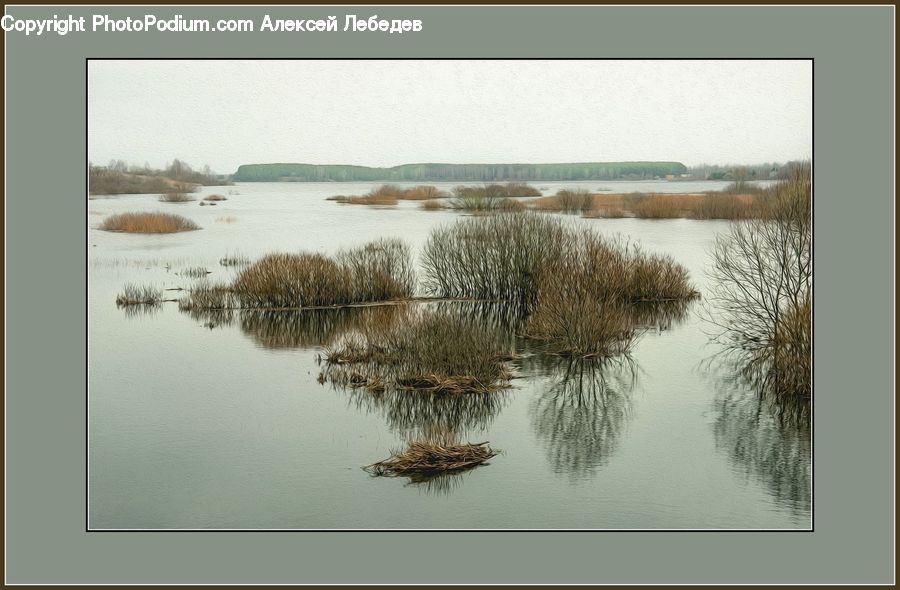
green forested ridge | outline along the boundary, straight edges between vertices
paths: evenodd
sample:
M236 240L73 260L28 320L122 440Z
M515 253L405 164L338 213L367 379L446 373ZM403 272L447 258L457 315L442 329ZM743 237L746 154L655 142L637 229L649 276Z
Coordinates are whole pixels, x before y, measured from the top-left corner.
M678 162L642 161L638 162L601 162L546 164L443 164L437 163L407 164L390 168L379 168L345 165L321 165L289 163L241 165L231 180L249 182L282 181L371 181L397 182L440 181L469 182L585 180L637 179L661 177L670 174L682 174L687 172L687 168Z

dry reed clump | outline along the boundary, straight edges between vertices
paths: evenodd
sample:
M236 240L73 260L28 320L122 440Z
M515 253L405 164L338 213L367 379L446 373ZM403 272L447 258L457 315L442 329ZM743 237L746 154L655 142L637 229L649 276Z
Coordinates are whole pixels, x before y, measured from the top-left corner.
M233 216L225 216L221 217L217 217L214 222L229 224L237 222L237 218Z
M540 210L573 213L581 212L585 218L613 218L632 217L646 219L673 219L678 218L701 219L742 219L758 217L762 214L760 204L763 194L731 194L715 192L700 194L633 193L623 194L591 194L585 191L559 191L555 196L538 199L532 204L532 208Z
M428 185L423 185L404 190L398 195L398 199L405 200L428 200L439 199L449 197L449 194L441 190L434 186Z
M525 208L524 204L513 197L541 196L540 191L526 184L520 183L509 183L505 185L497 184L491 184L479 187L461 186L455 187L453 191L453 198L448 205L453 209L478 212L521 210Z
M483 464L497 454L486 442L471 443L450 442L425 438L409 442L407 449L396 453L391 457L362 468L374 476L392 476L425 477L469 469Z
M574 190L564 189L558 191L555 196L560 210L567 213L584 213L594 209L594 201L592 193L583 189L576 189Z
M206 201L224 201L228 199L225 196L217 194L207 195L203 200Z
M382 239L340 253L333 258L318 254L307 253L291 254L283 253L269 254L242 269L228 289L234 308L298 308L343 305L411 298L415 293L416 279L409 247L399 240ZM185 302L186 308L201 308L209 300L210 294L201 292L199 296L190 295ZM211 301L217 305L218 298Z
M233 310L240 307L240 302L235 295L230 286L219 284L210 284L204 281L190 289L187 294L179 300L179 310L190 312L203 312Z
M115 214L103 220L99 227L100 230L133 233L171 233L201 229L194 222L181 216L162 213L136 212L125 213Z
M440 190L436 187L429 185L418 186L407 189L402 189L396 185L386 184L363 195L352 195L348 196L342 195L333 196L326 199L348 204L382 205L387 206L397 204L399 200L429 200L445 198L449 196L446 192Z
M117 296L116 301L116 306L147 305L156 305L160 303L162 299L162 290L151 286L140 286L129 284L124 287L122 293Z
M635 338L635 314L631 311L636 303L688 300L698 296L690 284L686 270L669 257L645 254L637 246L619 241L610 241L590 231L584 231L571 238L571 247L560 256L548 261L538 273L536 301L526 323L526 335L546 342L550 351L560 355L581 357L614 356L627 352Z
M242 307L273 308L295 308L355 302L354 291L349 274L335 261L321 254L286 254L281 253L267 255L240 271L231 288L240 301Z
M424 390L439 394L482 393L508 388L512 373L505 360L514 356L507 341L499 331L488 328L469 318L443 312L406 310L407 316L401 321L360 327L358 332L346 335L335 346L325 350L326 370L323 375L333 383L353 388L364 387L372 391L397 390Z
M159 195L158 199L160 202L173 203L184 203L196 200L184 192L166 192Z
M399 240L382 238L357 247L339 252L335 259L348 275L354 290L352 297L358 302L381 301L413 297L416 289L416 275L412 261L412 252L408 245Z
M420 208L427 211L433 211L442 210L446 208L444 204L440 200L434 199L429 200L425 200L420 203Z

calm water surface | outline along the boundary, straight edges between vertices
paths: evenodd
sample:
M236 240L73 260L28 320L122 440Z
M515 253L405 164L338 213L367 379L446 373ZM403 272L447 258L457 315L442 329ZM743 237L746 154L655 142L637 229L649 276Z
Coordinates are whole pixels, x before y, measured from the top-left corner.
M226 282L234 272L217 261L236 251L253 258L274 250L332 252L380 237L399 237L420 248L432 227L453 222L460 213L420 211L414 201L383 209L325 201L332 194L362 194L373 185L342 183L247 183L229 187L208 187L196 194L225 193L229 199L214 206L158 203L154 194L91 199L88 203L89 311L89 518L91 528L613 528L810 528L810 441L808 431L782 424L748 392L731 384L704 361L715 353L694 306L682 320L645 332L634 348L631 361L600 367L573 366L545 356L522 360L514 389L494 396L436 400L415 394L374 396L318 383L320 347L354 322L353 314L238 315L229 322L190 317L170 302L146 313L117 309L114 299L125 283L150 284L166 289L187 288L201 280ZM402 478L373 478L359 468L401 449L405 438L432 423L451 424L463 438L502 450L489 464L459 475L417 484ZM569 219L602 233L629 236L651 251L670 254L687 267L700 292L705 293L709 247L728 222L683 220ZM175 212L197 221L202 231L157 236L110 233L94 229L108 214L135 210ZM597 182L538 185L549 195L563 186L647 192L716 190L726 183ZM191 266L212 270L206 279L194 279L181 273Z

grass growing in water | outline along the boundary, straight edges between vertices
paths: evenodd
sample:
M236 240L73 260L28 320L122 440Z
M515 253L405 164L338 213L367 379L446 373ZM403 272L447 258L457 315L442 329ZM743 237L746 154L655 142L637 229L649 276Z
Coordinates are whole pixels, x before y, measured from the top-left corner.
M225 196L217 194L207 195L203 200L206 201L224 201L228 199Z
M333 258L316 253L280 253L270 254L243 268L230 286L195 289L182 302L182 309L220 309L225 305L231 308L298 308L343 305L411 298L415 294L416 280L409 247L399 240L381 239L356 248L343 251Z
M181 216L162 213L138 212L130 212L112 215L104 220L99 226L100 230L133 233L171 233L201 229L194 222Z
M508 387L512 373L505 360L515 355L504 335L464 316L441 312L407 310L408 315L400 321L363 328L357 334L348 334L335 346L325 350L326 369L322 376L341 386L364 387L372 391L395 390L424 390L442 394L491 392Z
M123 287L123 292L118 295L116 299L117 306L146 305L156 305L160 303L162 299L162 290L151 286L139 286L130 284Z
M686 269L667 256L649 255L628 242L608 240L589 230L577 230L557 219L530 212L459 220L455 224L434 230L425 245L422 255L426 291L437 296L508 301L521 308L529 316L524 330L527 336L544 341L551 352L575 356L610 356L626 352L634 338L635 319L631 308L637 303L692 299L698 295L689 282Z

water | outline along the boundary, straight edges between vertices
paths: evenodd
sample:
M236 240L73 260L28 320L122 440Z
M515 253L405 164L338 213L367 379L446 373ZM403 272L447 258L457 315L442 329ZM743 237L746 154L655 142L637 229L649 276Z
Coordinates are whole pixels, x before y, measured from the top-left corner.
M318 383L317 346L342 319L317 323L301 318L236 318L231 324L190 317L170 302L148 313L127 313L113 303L124 283L149 284L172 289L207 281L228 281L235 270L219 266L219 259L237 251L252 258L275 250L332 252L382 236L399 237L419 248L432 227L454 221L460 213L420 211L414 201L383 209L325 201L332 194L361 194L373 187L366 183L250 183L229 187L209 187L196 194L224 193L229 199L214 206L158 203L154 194L99 198L88 201L89 307L89 522L96 529L373 529L510 529L575 528L629 529L810 528L810 445L808 432L781 423L748 392L728 382L704 361L715 352L694 307L680 323L644 334L633 350L633 364L580 373L566 381L567 365L545 357L525 360L514 389L489 399L445 402L443 406L387 395L379 398ZM359 468L385 458L436 413L451 415L463 438L502 450L489 464L455 476L415 485L404 478L372 478ZM669 253L687 267L701 294L707 289L704 273L711 244L728 222L683 220L569 219L605 233L627 235L651 251ZM93 229L107 214L136 210L176 211L200 224L202 231L157 236L111 233ZM563 186L645 192L715 190L726 183L605 182L541 184L546 195ZM197 265L212 271L205 280L179 273Z

